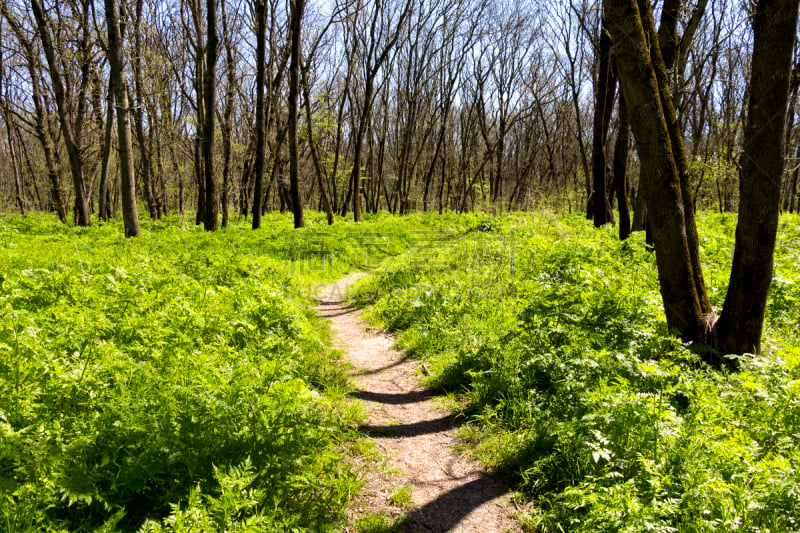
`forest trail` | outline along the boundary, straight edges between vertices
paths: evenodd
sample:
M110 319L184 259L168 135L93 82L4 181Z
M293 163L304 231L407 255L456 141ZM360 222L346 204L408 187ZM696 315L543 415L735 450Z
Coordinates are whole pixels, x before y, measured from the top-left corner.
M393 339L384 333L366 330L359 311L346 305L348 286L364 274L353 274L322 290L318 297L317 313L331 322L335 345L344 352L344 358L354 366L350 373L358 391L353 395L365 404L366 418L361 429L374 440L386 459L386 465L365 465L366 485L349 514L350 527L359 518L368 514L407 515L403 532L506 532L521 531L519 524L512 517L516 504L507 486L500 480L488 474L479 463L456 452L453 447L458 444L454 417L436 405L433 396L422 386L418 371L420 364L393 348ZM410 501L404 509L400 506L407 497L394 496L401 487L410 487Z

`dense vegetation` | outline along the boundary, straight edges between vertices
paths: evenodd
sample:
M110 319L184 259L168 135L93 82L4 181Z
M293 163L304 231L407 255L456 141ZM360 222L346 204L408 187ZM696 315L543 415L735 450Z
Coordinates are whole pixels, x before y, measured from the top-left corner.
M343 508L360 487L360 477L342 461L357 412L341 400L349 390L342 366L329 346L327 328L308 308L316 287L354 270L378 269L360 285L355 298L377 323L400 334L398 340L432 369L431 385L451 396L465 423L463 433L481 459L516 481L535 502L525 522L536 531L787 531L800 529L800 447L796 434L800 419L800 293L795 266L800 252L800 223L795 216L782 217L763 357L741 356L738 370L709 368L694 347L680 343L665 328L654 261L639 233L621 243L609 228L590 232L583 217L456 215L375 216L362 224L325 225L321 214L310 214L308 229L294 233L289 216L269 215L260 233L238 223L214 235L171 219L146 225L141 239L123 240L117 223L88 229L65 227L50 215L2 219L0 234L0 528L9 531L237 531L331 530L343 526ZM732 216L704 214L700 219L705 272L715 306L725 297L735 220Z
M363 269L388 254L396 254L417 237L420 220L377 219L359 227L343 224L317 232L323 221L312 215L310 228L299 234L291 232L291 220L276 215L267 217L263 233L238 224L215 236L173 220L151 224L140 240L123 240L118 223L90 229L68 228L51 217L5 218L0 225L0 527L4 531L82 531L107 525L107 529L158 531L222 531L246 526L259 530L324 530L340 524L344 505L359 487L359 477L341 462L339 445L348 435L347 422L353 415L339 400L348 391L343 371L329 348L327 328L307 307L315 285L335 279L352 269Z
M764 357L741 356L737 371L721 371L704 365L696 347L682 344L665 329L654 260L638 236L620 243L608 229L589 233L582 218L520 215L485 220L434 256L411 252L385 264L358 289L357 302L374 304L368 314L381 326L400 333L399 341L433 369L432 386L452 394L468 423L464 430L481 458L517 480L536 503L526 520L536 531L792 531L800 529L800 446L796 432L800 421L800 302L796 266L800 249L800 228L796 217L784 216L780 227L775 276L770 297ZM735 217L704 214L700 229L707 280L715 307L722 303L730 265Z

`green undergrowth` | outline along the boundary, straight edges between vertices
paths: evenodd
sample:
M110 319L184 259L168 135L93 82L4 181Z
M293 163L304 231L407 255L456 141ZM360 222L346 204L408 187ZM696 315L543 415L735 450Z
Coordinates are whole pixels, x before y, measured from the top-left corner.
M361 305L371 304L367 315L382 327L399 334L399 343L432 368L431 386L458 399L466 425L463 431L480 458L514 480L536 502L525 522L535 531L635 532L800 531L800 279L800 220L795 216L782 217L765 336L766 356L742 356L738 371L718 371L703 365L695 347L682 344L666 331L653 256L646 250L641 233L621 243L612 228L597 230L580 217L556 217L543 214L476 219L473 227L437 250L413 250L389 261L358 286L354 300ZM735 217L702 213L700 223L705 273L714 305L722 305L730 267Z
M320 214L308 213L309 228L293 231L289 215L266 215L261 231L252 231L245 220L211 235L171 217L164 222L145 222L139 238L124 240L120 222L84 229L66 227L43 215L0 218L0 531L322 531L341 527L346 503L360 486L360 477L342 461L342 441L353 437L348 425L350 413L341 400L349 387L341 364L330 346L328 326L308 308L317 289L351 271L368 269L412 246L426 246L472 222L454 217L368 217L360 226L342 221L329 228Z

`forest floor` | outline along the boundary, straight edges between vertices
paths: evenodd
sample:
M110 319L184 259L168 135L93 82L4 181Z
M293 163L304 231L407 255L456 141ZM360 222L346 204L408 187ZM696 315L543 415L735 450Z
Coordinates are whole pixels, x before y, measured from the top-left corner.
M350 532L360 519L369 516L404 517L400 531L417 532L498 532L521 531L521 526L511 517L518 509L516 499L506 484L486 471L478 462L458 452L457 424L453 415L441 407L430 392L422 385L422 365L394 348L393 337L367 328L358 310L347 306L347 294L350 284L364 274L353 274L320 291L317 312L331 322L335 343L352 367L350 374L357 389L353 396L363 403L366 417L360 429L378 446L380 458L373 462L367 455L357 467L362 468L367 483L349 512Z

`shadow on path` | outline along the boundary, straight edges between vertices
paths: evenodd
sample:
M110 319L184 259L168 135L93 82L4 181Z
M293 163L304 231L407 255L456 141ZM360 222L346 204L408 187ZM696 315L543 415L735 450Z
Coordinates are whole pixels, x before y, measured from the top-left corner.
M411 533L426 532L446 532L454 528L468 515L474 510L486 502L507 494L508 489L500 482L492 477L484 476L449 491L427 504L420 507L408 514L400 530Z
M402 365L410 360L410 356L406 355L400 359L390 364L377 369L367 370L351 374L352 375L358 377L373 375L378 374L382 372Z
M428 434L444 432L454 428L456 417L453 415L448 415L440 418L408 424L384 425L379 426L371 425L361 425L358 429L373 438L394 438L413 437Z
M341 316L348 315L355 313L358 310L354 308L334 308L329 310L327 309L319 311L319 316L326 318L333 318ZM333 312L337 310L339 312Z
M351 393L352 397L357 398L361 400L390 405L400 405L416 403L426 401L433 397L428 391L415 391L397 394L370 392L372 391L361 390Z

